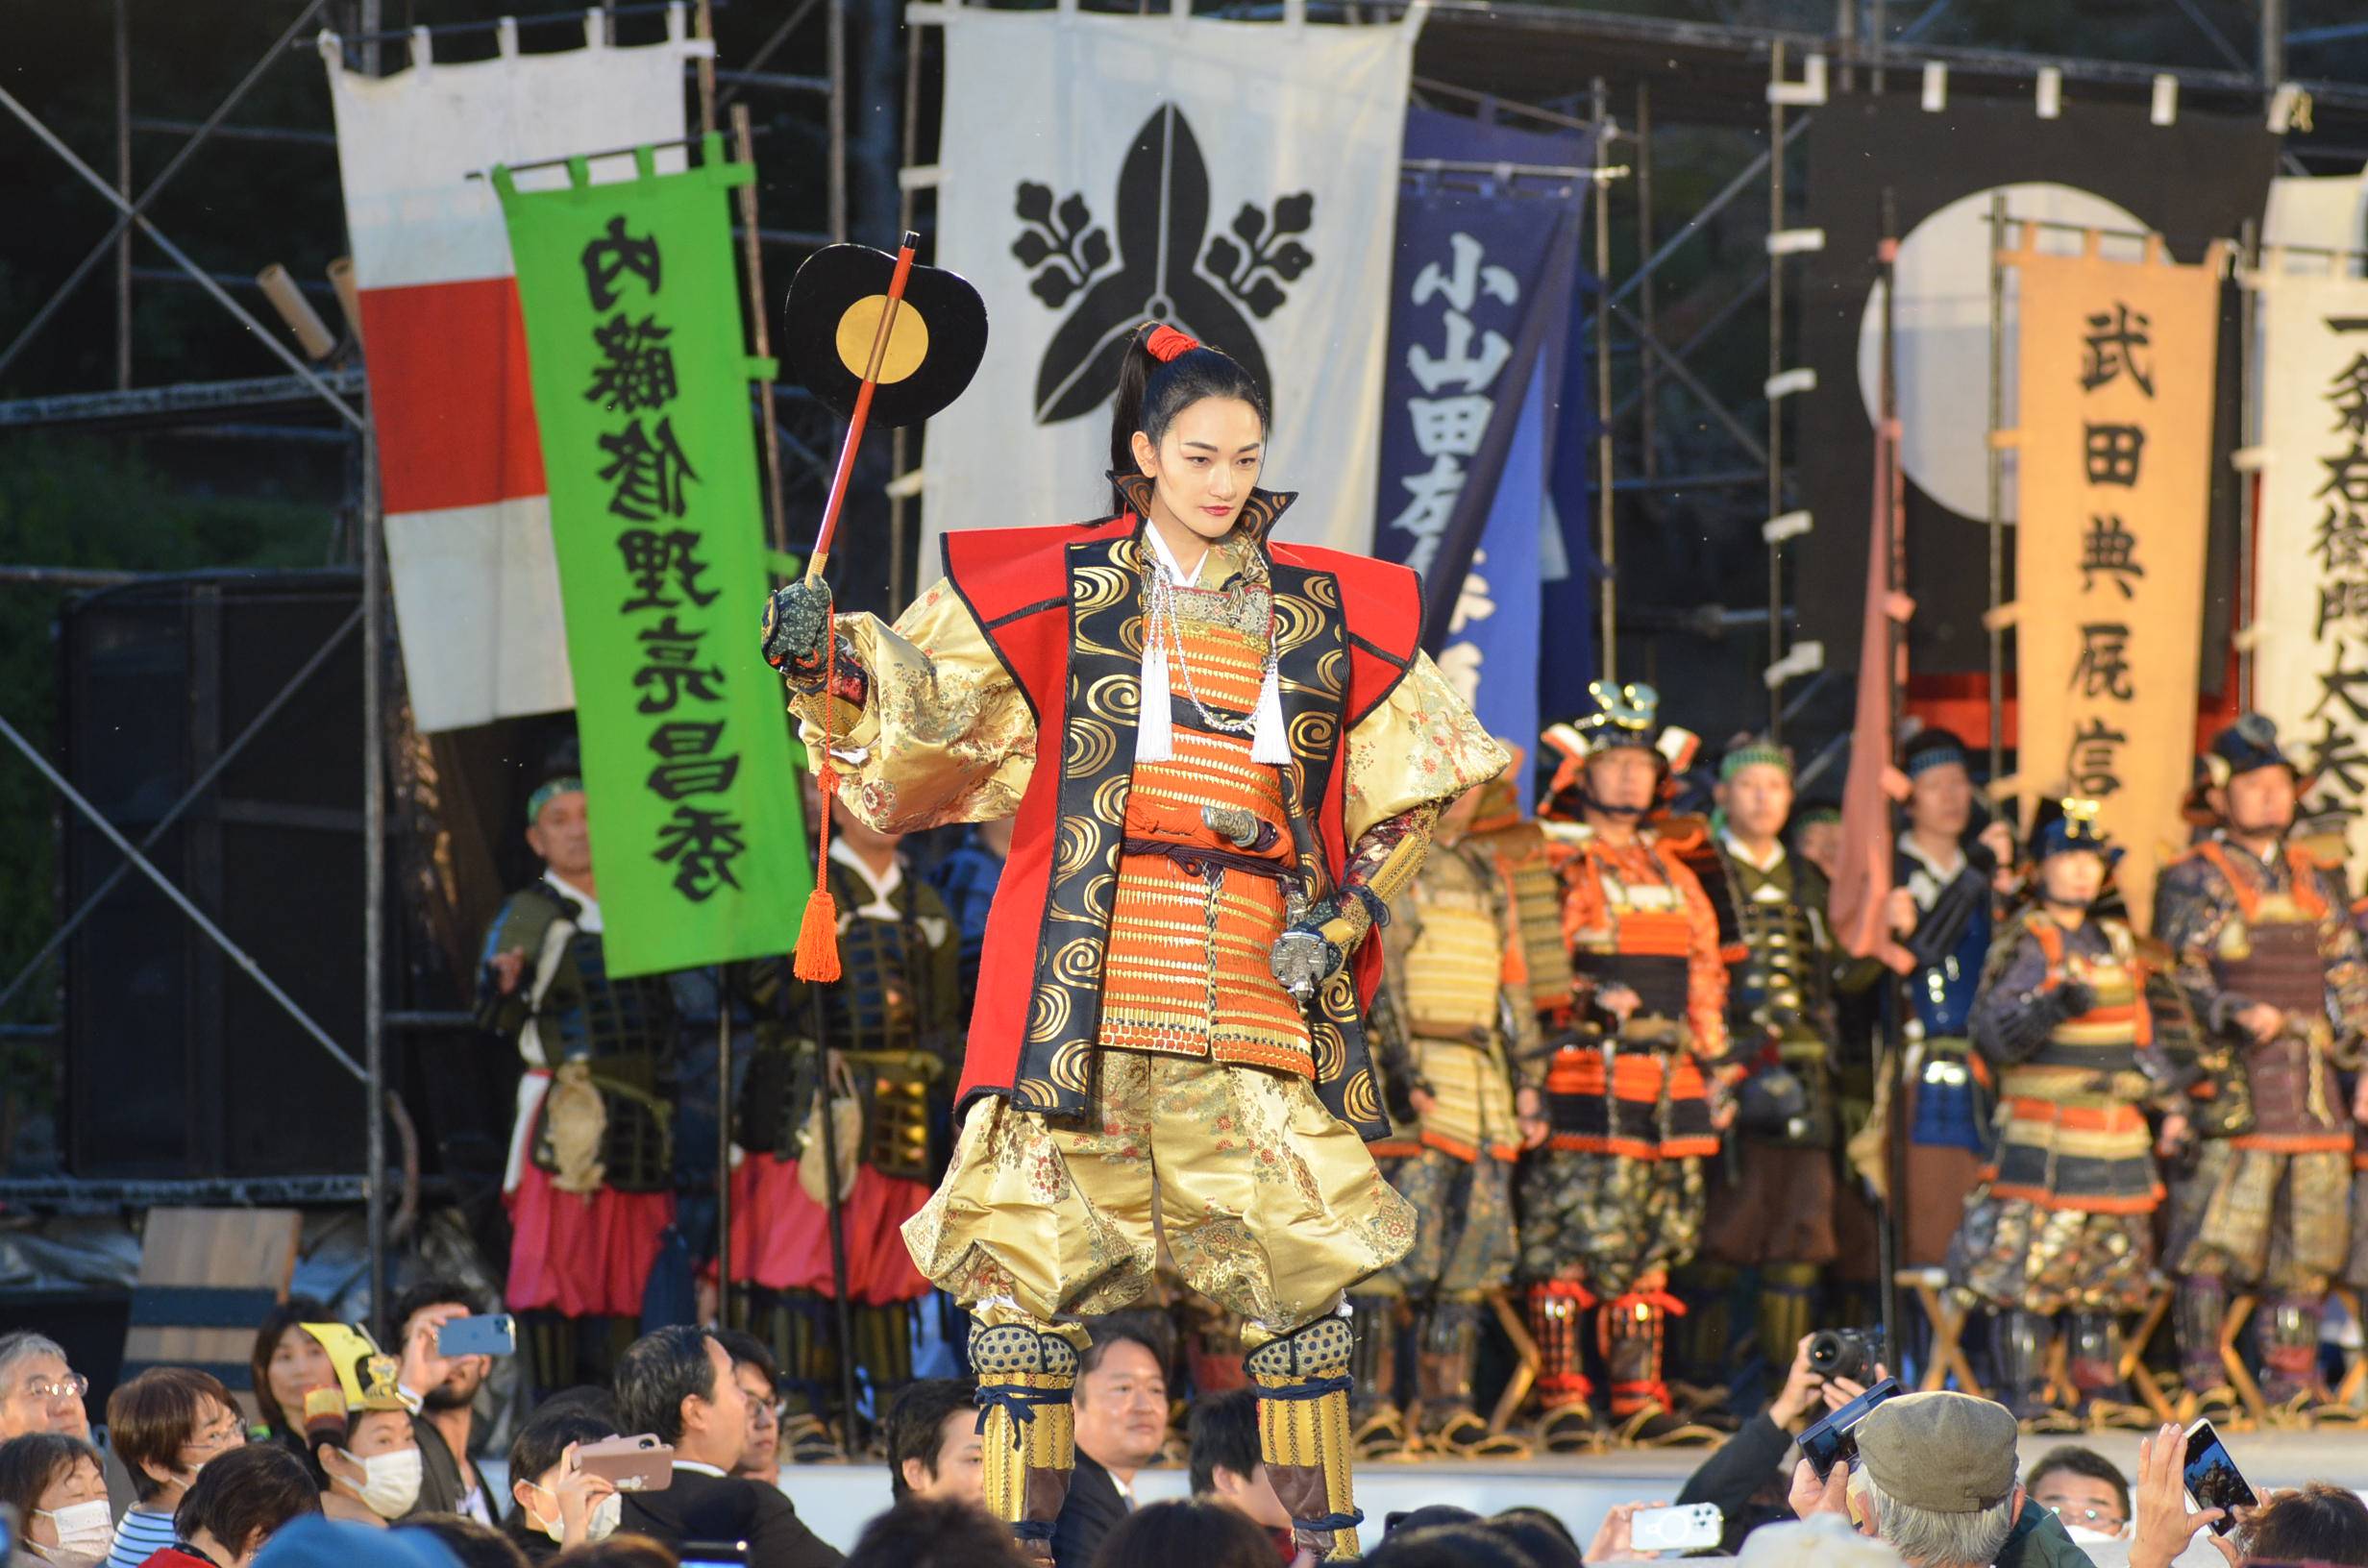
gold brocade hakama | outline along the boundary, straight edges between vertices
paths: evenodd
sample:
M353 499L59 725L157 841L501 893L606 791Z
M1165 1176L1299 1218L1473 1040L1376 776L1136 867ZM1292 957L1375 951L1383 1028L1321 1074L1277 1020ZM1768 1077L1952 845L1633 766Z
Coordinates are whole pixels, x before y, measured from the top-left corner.
M1122 1309L1149 1288L1161 1237L1188 1283L1249 1323L1251 1343L1291 1331L1329 1311L1351 1285L1398 1262L1414 1243L1416 1214L1384 1179L1357 1133L1325 1111L1307 1079L1192 1058L1108 1051L1098 1055L1097 1115L1080 1124L1025 1113L999 1097L977 1102L967 1116L947 1179L903 1233L922 1270L988 1323L1022 1322L1085 1342L1079 1319Z

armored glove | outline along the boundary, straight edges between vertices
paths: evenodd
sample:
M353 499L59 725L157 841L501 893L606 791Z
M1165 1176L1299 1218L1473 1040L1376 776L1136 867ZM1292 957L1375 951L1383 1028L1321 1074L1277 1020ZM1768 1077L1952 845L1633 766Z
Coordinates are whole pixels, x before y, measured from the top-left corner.
M1344 924L1339 904L1328 897L1301 910L1276 940L1270 958L1270 970L1279 984L1303 1006L1323 982L1339 971L1345 961L1345 948L1333 935L1342 931Z
M823 674L825 642L832 627L832 596L826 580L802 578L777 590L767 603L762 626L762 652L768 663L786 676L812 678Z

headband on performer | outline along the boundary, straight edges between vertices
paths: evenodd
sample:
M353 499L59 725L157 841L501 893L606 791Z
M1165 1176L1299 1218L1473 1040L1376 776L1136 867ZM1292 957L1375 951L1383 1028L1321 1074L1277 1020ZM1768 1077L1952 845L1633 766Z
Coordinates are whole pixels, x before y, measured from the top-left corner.
M1908 778L1912 779L1937 768L1954 765L1970 772L1967 754L1952 738L1945 737L1911 753L1902 767Z
M1197 339L1173 328L1163 325L1154 328L1145 340L1145 349L1153 357L1164 363L1171 362L1184 355L1202 346Z
M1721 763L1719 776L1721 783L1729 781L1745 769L1754 766L1772 766L1782 770L1789 779L1793 773L1791 753L1786 748L1764 742L1752 742L1739 746L1727 752Z
M552 800L564 794L581 793L584 788L581 778L570 775L552 779L537 788L530 796L526 813L528 824L531 826L538 823L540 813Z

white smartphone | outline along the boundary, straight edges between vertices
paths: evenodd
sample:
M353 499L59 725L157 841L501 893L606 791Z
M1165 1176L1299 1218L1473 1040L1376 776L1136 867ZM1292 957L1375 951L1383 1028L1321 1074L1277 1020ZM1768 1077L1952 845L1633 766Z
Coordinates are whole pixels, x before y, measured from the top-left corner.
M1721 1511L1715 1505L1704 1504L1640 1510L1631 1519L1631 1546L1635 1551L1690 1550L1717 1546L1722 1539L1723 1522Z

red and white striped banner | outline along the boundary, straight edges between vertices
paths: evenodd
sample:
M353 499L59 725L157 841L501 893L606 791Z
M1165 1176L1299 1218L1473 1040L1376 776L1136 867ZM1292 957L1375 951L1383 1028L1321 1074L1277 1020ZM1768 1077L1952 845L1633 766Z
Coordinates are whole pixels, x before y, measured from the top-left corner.
M520 55L513 22L501 23L496 59L435 63L425 28L413 33L410 69L376 79L347 70L336 36L324 37L380 462L395 604L415 723L426 733L574 705L524 332L505 224L485 170L684 137L684 62L713 46L686 37L683 6L671 7L665 42L627 48L604 43L600 12L587 12L584 48ZM564 185L567 171L556 167L522 172L520 188ZM595 163L594 182L631 177L629 159ZM660 169L681 167L679 148L660 154Z

